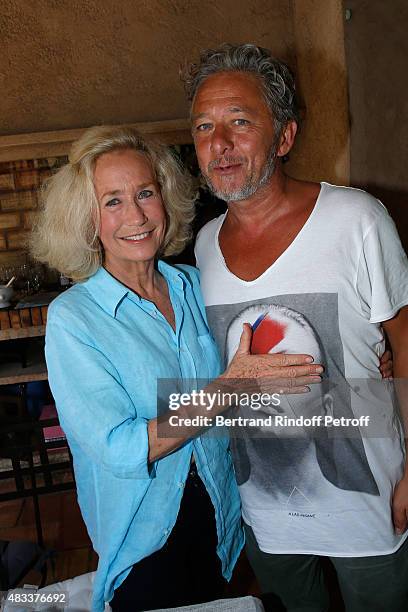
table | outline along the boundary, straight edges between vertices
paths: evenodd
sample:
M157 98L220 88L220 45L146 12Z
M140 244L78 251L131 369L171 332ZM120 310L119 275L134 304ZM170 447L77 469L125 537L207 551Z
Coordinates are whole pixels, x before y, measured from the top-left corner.
M42 293L27 297L13 308L0 310L0 342L32 338L39 338L45 335L48 305L60 292L55 292ZM43 351L34 346L33 350L27 352L24 359L0 363L0 386L47 380L48 376Z

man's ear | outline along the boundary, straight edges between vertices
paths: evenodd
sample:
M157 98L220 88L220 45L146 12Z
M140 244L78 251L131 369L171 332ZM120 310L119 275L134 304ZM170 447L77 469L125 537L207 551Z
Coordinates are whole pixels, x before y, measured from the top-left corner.
M293 146L295 138L297 131L297 122L293 120L288 122L285 126L282 131L279 139L279 143L277 151L277 157L283 157L288 154Z

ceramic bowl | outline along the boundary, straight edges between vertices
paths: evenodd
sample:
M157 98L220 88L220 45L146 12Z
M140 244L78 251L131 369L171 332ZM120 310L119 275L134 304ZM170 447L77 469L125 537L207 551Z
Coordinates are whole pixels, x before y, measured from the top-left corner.
M10 306L10 301L12 297L14 292L13 287L7 287L4 285L0 285L0 308L5 308Z

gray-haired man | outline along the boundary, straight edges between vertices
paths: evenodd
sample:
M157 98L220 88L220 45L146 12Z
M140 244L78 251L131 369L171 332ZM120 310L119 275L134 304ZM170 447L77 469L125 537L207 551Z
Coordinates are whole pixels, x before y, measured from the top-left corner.
M285 64L271 57L268 51L253 45L227 46L203 52L198 63L191 65L184 78L191 103L192 128L200 169L212 192L228 203L228 212L204 226L197 239L196 254L209 321L225 359L227 338L230 345L234 322L242 311L254 312L252 345L255 352L309 352L300 343L292 345L290 325L273 316L272 304L299 313L317 336L332 391L331 405L343 415L363 417L366 410L386 434L382 438L364 437L357 427L338 437L325 430L317 433L320 441L311 447L308 438L270 436L232 440L247 535L247 553L264 593L280 600L287 610L324 611L329 606L318 555L330 557L336 568L347 611L402 611L408 609L408 549L407 536L408 486L402 431L396 418L389 393L372 389L379 377L378 356L384 348L383 327L393 348L395 377L408 377L408 265L395 228L383 205L363 191L294 180L283 172L282 161L294 144L298 121L294 79ZM302 487L302 470L309 470ZM349 385L351 379L359 379L360 385Z

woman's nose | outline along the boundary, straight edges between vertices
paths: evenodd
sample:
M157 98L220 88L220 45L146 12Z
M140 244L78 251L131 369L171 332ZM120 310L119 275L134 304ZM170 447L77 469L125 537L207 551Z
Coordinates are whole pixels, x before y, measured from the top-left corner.
M126 210L126 221L128 225L142 225L147 222L147 217L143 208L139 205L137 201L132 201L128 203Z

